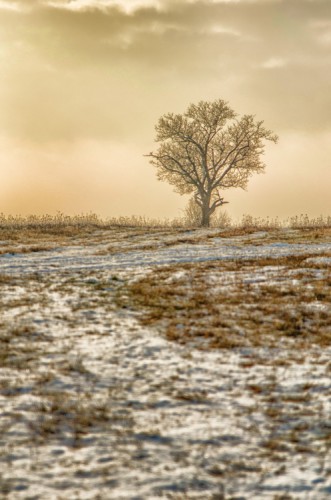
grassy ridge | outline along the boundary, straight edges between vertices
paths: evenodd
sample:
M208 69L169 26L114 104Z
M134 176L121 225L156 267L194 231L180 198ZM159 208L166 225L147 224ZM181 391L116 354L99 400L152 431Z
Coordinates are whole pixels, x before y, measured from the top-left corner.
M93 213L75 215L71 216L59 212L55 215L46 214L40 215L28 215L28 216L0 214L0 230L5 229L26 229L59 230L70 227L78 229L97 228L126 227L152 227L156 228L197 227L193 220L186 214L181 217L173 219L164 219L150 218L143 216L128 216L112 217L104 219ZM287 218L288 219L254 217L250 215L245 215L238 221L233 220L225 211L212 221L211 227L250 228L262 229L291 228L331 228L331 216L320 216L316 218L311 218L306 214L302 214Z

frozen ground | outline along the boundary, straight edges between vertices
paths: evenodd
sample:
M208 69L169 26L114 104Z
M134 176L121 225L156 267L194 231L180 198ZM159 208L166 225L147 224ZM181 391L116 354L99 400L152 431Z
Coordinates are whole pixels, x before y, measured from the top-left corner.
M0 498L17 499L233 499L323 500L331 497L331 236L330 231L226 232L215 230L194 231L115 229L63 238L41 235L26 244L6 231L0 245Z

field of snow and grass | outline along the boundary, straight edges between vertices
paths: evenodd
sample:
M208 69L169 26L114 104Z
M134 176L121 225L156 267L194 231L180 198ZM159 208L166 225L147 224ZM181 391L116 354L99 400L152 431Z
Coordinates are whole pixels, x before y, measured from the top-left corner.
M0 239L0 498L9 499L226 499L323 500L331 497L331 232L330 228L245 230L239 228L198 230L163 228L38 227L1 227Z

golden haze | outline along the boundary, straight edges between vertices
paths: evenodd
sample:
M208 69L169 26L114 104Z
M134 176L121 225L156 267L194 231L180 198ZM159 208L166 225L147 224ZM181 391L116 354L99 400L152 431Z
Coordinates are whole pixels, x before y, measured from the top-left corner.
M280 144L267 146L266 160L268 167L265 175L252 178L247 192L231 190L223 194L230 203L225 209L236 218L247 212L257 216L287 216L302 212L314 216L330 214L331 159L331 96L329 89L331 78L331 5L329 0L245 1L229 2L169 0L126 2L87 0L75 1L18 0L0 2L0 162L0 211L7 213L78 213L92 211L104 216L140 214L155 217L171 217L179 215L187 200L174 193L171 187L157 181L154 170L143 155L154 149L154 126L161 115L170 111L183 113L189 103L202 100L226 99L239 114L252 113L280 136Z

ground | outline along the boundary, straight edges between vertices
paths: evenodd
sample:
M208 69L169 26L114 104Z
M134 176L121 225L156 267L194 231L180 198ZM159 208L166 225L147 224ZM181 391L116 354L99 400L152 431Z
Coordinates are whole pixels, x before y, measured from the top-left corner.
M6 499L224 499L323 500L331 497L331 229L215 229L195 230L162 228L70 227L6 228L0 229L0 497Z

